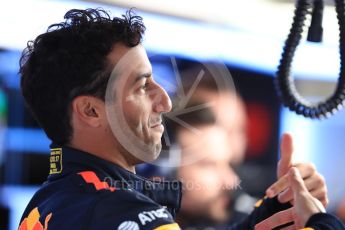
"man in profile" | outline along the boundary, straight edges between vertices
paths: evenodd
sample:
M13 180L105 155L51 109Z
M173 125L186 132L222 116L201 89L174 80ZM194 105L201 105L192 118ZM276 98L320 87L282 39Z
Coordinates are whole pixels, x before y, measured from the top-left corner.
M66 13L64 22L50 26L47 32L38 36L34 41L29 43L21 59L21 88L25 99L34 116L51 140L50 174L48 179L36 193L28 205L23 215L19 229L164 229L180 229L173 218L179 208L181 197L181 186L179 182L154 182L135 175L135 165L156 159L161 151L161 137L164 130L162 123L162 114L170 111L171 103L167 94L161 86L154 81L152 74L152 68L141 42L145 28L140 17L129 11L121 18L112 18L103 10L95 9L71 10ZM295 208L293 213L304 213L279 220L298 222L298 226L320 226L319 221L333 227L341 227L334 217L324 214L318 203L307 191L299 174L292 169L289 183L294 192ZM281 204L275 199L266 198L245 221L234 228L241 229L253 228L257 223L290 206ZM273 220L267 218L268 222L261 222L261 226L265 226Z

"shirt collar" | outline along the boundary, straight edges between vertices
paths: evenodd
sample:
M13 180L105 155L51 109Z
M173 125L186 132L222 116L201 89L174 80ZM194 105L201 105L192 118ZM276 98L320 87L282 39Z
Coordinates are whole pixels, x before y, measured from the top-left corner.
M153 181L140 176L129 171L113 163L100 158L92 154L69 147L53 144L51 145L50 168L50 174L47 180L52 181L70 174L88 170L94 171L99 173L103 176L113 180L120 183L120 186L124 186L128 189L133 189L145 195L159 204L163 206L166 206L173 216L180 209L182 183L178 181Z

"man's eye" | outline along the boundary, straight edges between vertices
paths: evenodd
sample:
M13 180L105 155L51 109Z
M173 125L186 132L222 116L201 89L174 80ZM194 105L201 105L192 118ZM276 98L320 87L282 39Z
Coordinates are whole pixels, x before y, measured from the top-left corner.
M150 83L146 83L139 88L145 90L148 88L149 84Z

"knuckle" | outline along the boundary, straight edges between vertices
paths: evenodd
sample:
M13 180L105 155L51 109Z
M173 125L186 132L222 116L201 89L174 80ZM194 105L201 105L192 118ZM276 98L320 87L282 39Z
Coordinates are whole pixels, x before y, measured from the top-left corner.
M324 176L318 173L317 175L318 179L318 183L322 186L325 186L326 184L326 182Z
M324 183L325 185L326 181L325 177L321 174L320 173L320 177L323 183Z
M307 163L307 167L311 170L309 171L315 172L316 171L316 167L314 163Z
M325 189L322 189L321 194L324 198L325 197L327 196L327 193Z
M327 195L327 190L324 188L322 188L321 192L322 196L326 197Z

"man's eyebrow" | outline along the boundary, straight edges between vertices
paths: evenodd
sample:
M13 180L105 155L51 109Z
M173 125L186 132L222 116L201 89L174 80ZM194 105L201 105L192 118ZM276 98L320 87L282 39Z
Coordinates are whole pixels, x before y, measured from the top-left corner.
M141 74L135 79L134 83L138 82L139 81L144 78L150 78L152 75L152 73L150 72L142 74Z

